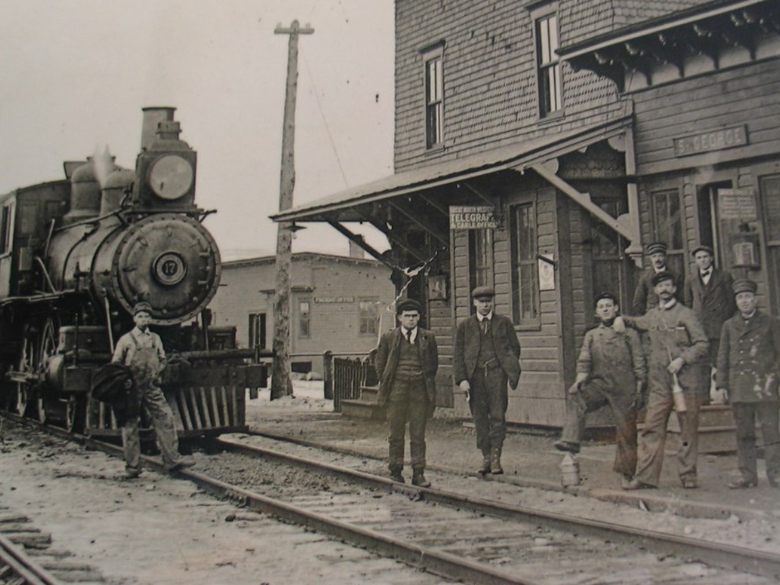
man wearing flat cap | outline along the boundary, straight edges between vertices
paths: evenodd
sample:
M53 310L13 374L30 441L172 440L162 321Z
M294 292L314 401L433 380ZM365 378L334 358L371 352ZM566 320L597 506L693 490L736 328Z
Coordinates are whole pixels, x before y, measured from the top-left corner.
M653 488L658 486L664 455L667 424L672 409L676 407L680 428L680 447L677 453L677 472L683 487L688 489L697 487L697 467L699 410L704 398L702 394L702 365L708 355L709 343L703 327L691 309L682 305L675 297L676 290L675 275L669 272L661 272L653 277L652 282L659 304L641 317L616 317L614 327L619 332L624 323L647 334L648 386L648 401L644 426L639 437L637 468L634 479L623 487L627 489ZM675 402L672 391L676 387L681 388L685 406Z
M521 371L519 361L521 346L511 319L494 313L494 292L491 287L479 286L471 292L476 313L460 322L457 326L453 359L453 373L455 382L466 395L474 420L477 438L477 446L484 458L479 473L502 474L501 456L506 430L506 412L508 405L507 384L514 390L518 384Z
M738 313L724 323L721 333L716 380L717 386L729 394L736 428L737 454L739 477L727 485L733 489L754 487L758 484L755 427L757 417L762 432L767 478L771 487L780 489L780 434L778 430L780 402L778 396L778 379L780 375L780 322L775 318L757 309L757 284L749 280L736 280L733 287Z
M423 309L417 301L405 298L396 304L396 315L400 326L381 337L376 355L376 368L379 379L379 404L387 407L389 455L388 466L391 479L400 483L405 481L402 473L404 465L405 429L409 425L411 463L413 472L412 484L423 487L431 487L424 475L426 464L426 448L425 435L427 419L431 417L435 409L435 382L438 365L438 350L435 335L430 331L417 326Z
M111 362L123 364L128 367L133 378L135 407L131 409L134 415L128 417L122 428L123 447L126 464L126 473L128 478L137 478L141 473L141 455L139 430L141 408L145 409L149 414L157 437L165 469L169 471L174 471L192 465L190 461L183 460L178 451L178 439L174 424L174 415L159 386L159 377L166 364L166 357L160 337L149 329L152 319L152 308L149 303L141 302L133 307L134 328L118 340Z
M667 245L661 242L653 242L647 246L646 253L650 261L650 266L642 274L635 290L632 306L633 315L640 316L658 305L658 298L654 291L652 279L656 274L663 272L669 272L673 274L676 290L675 297L679 301L683 302L684 280L683 275L678 275L670 271L667 266Z
M577 375L567 394L566 417L561 439L554 444L557 450L578 453L584 432L587 413L609 404L615 422L617 450L612 470L622 476L622 485L626 485L633 479L637 458L637 412L643 402L647 373L645 356L638 333L631 328L619 333L614 330L613 323L619 312L618 299L610 293L600 293L595 300L595 312L600 325L586 332L576 365Z
M733 277L728 273L718 269L713 265L714 253L711 247L704 245L699 245L691 252L697 267L696 274L686 279L684 299L685 305L691 308L704 327L710 344L708 362L711 368L716 368L720 335L723 323L735 313L736 309L732 288L733 284ZM705 382L709 384L709 379Z

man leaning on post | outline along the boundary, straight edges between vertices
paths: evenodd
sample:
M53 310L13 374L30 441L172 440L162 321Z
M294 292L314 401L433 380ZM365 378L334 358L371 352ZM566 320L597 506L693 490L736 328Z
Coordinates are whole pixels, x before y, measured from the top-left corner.
M453 365L454 381L466 395L474 420L477 438L477 447L482 451L483 461L479 473L502 474L501 455L506 432L506 412L508 405L507 383L514 391L518 384L521 371L519 360L521 347L511 319L494 313L494 290L487 286L479 286L471 292L476 313L460 322L457 327L454 350Z
M430 487L430 483L424 476L426 461L426 448L425 435L427 419L433 415L435 408L435 379L438 366L438 350L435 335L430 331L417 326L423 307L414 299L405 299L397 302L396 311L399 326L381 337L376 355L376 367L379 378L379 404L387 407L389 455L388 467L391 479L400 483L405 481L402 473L404 464L405 428L409 424L411 462L413 471L412 484L422 487Z

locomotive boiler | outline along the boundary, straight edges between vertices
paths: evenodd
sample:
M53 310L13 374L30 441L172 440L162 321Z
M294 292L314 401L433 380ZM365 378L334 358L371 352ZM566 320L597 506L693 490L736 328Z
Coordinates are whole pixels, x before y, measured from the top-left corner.
M66 179L18 189L0 198L0 365L4 373L0 388L3 407L45 421L59 421L70 430L83 430L92 435L116 435L120 433L109 407L88 397L91 377L99 366L109 360L117 338L132 327L132 306L143 300L152 306L152 326L161 336L171 361L163 376L163 388L176 416L181 436L200 436L245 428L245 391L265 386L267 370L257 350L236 348L235 327L210 328L209 303L219 287L221 266L218 246L201 221L210 213L195 204L197 154L180 136L180 125L174 118L175 108L144 108L141 150L134 170L120 168L109 156L96 156L86 161L64 163Z

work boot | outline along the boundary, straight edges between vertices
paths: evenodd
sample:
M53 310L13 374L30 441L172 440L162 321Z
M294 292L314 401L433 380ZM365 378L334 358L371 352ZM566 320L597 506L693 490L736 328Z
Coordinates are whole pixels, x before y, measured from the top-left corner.
M413 472L412 484L416 486L427 488L431 486L430 482L425 479L423 469L415 469Z
M483 459L482 464L479 470L479 474L485 475L491 472L491 465L490 450L483 450Z
M402 474L402 468L392 467L389 470L390 479L401 484L405 483L405 480Z
M142 472L142 468L127 468L125 472L125 475L127 479L134 479L139 478Z
M493 474L504 474L500 459L501 455L501 448L493 447L490 454L490 472Z

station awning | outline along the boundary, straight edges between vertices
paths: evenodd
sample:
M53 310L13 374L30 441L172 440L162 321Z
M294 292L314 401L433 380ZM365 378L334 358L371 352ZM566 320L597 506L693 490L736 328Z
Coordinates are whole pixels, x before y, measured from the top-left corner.
M504 170L522 171L563 155L620 135L630 126L631 120L628 116L616 120L571 131L544 135L506 146L394 174L376 181L349 188L326 197L271 216L274 221L328 221L328 216L339 215L339 221L350 221L350 210L357 206L417 193L423 190L460 182Z

